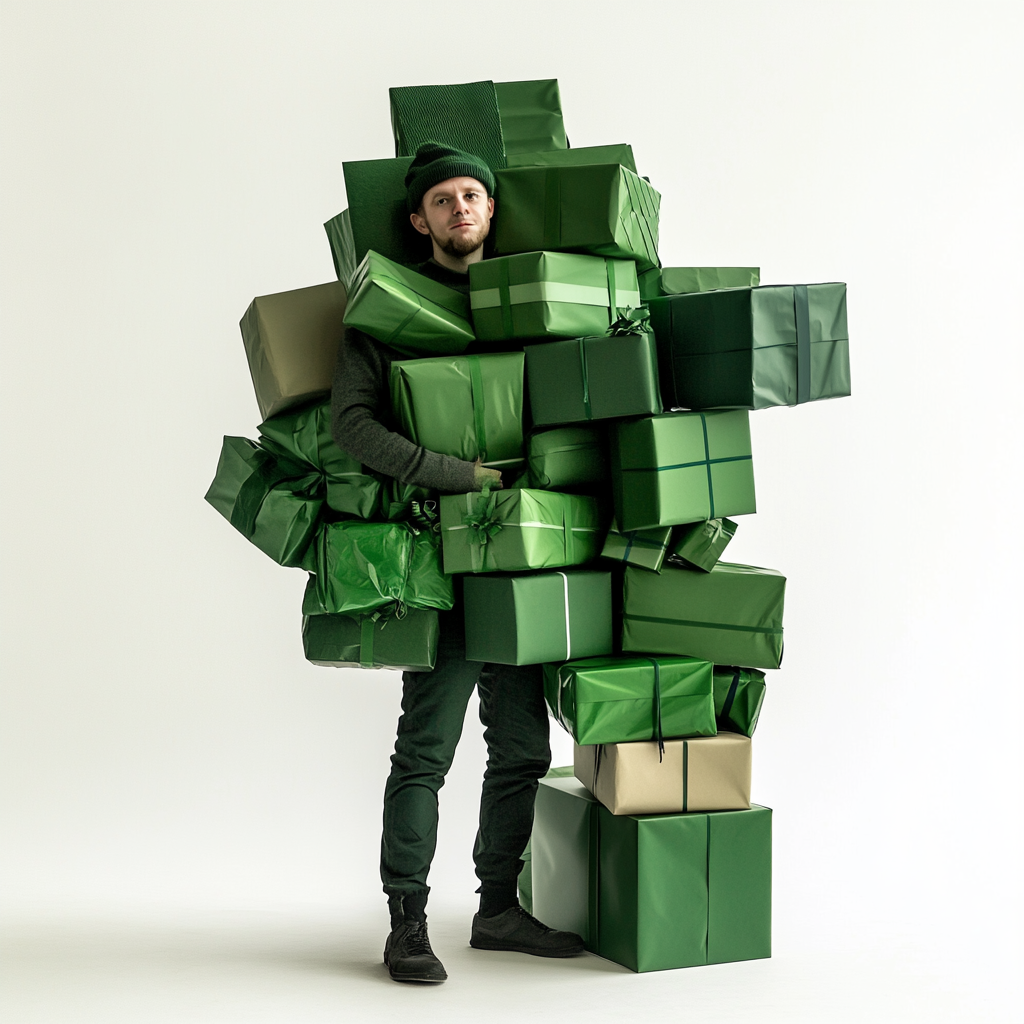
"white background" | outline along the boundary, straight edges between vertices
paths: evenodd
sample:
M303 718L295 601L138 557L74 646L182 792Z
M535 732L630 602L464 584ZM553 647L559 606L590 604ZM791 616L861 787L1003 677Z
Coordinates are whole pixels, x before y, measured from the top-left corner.
M216 1022L423 1019L604 1019L995 1021L1018 1020L1021 849L1020 482L1022 155L1021 7L1015 3L352 3L36 3L3 4L3 441L5 510L4 887L11 918L10 1022ZM662 255L665 265L760 265L764 283L848 281L854 397L751 415L760 513L743 519L729 559L778 568L788 576L786 667L773 675L755 743L755 799L775 808L775 956L771 961L637 976L592 957L561 963L465 950L475 884L470 856L484 752L473 712L441 802L442 834L432 876L432 937L454 980L429 993L388 983L378 957L386 926L377 872L380 799L399 705L398 675L317 669L303 662L299 633L303 573L274 566L203 502L224 434L253 435L258 418L236 322L253 296L328 281L334 273L322 223L345 207L341 160L391 156L389 85L557 77L574 146L631 142L640 170L662 191ZM554 732L555 763L566 763L572 747Z

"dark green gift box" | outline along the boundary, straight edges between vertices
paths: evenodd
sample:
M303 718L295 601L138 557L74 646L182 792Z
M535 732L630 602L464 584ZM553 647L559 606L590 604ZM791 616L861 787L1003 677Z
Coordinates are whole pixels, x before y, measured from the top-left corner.
M719 730L726 730L738 732L749 737L754 734L766 690L764 673L755 669L715 666L714 670L714 694L716 719Z
M643 298L647 299L667 295L715 290L724 288L755 287L759 284L759 268L745 267L666 267L645 272L640 281Z
M709 573L666 567L659 575L627 567L624 584L622 650L683 655L705 659L721 665L738 665L769 669L778 668L782 659L785 577L770 569L720 562Z
M516 155L549 152L570 152L564 126L558 82L554 79L493 83L499 112L504 150L510 165Z
M663 387L670 405L692 409L733 408L758 409L846 396L851 393L845 283L730 289L650 299L651 320L658 342Z
M632 148L627 144L616 144L612 145L566 149L508 154L508 167L545 166L569 166L618 163L637 174Z
M548 490L587 489L608 482L608 462L600 429L584 426L573 426L544 430L531 435L528 441L529 482L532 487Z
M464 581L464 592L467 660L517 665L536 664L610 654L613 646L610 572L568 571L525 575L493 575L467 576Z
M638 972L765 958L771 955L771 809L756 805L741 811L698 812L647 816L610 814L576 779L562 775L567 769L556 769L539 782L531 844L532 912L548 926L581 934L589 950Z
M632 656L574 659L562 665L548 664L544 666L545 698L552 716L578 743L584 745L642 741L700 735L715 735L716 729L712 663L689 657L640 658Z
M612 476L616 515L620 528L626 532L756 512L748 415L745 410L702 413L672 413L617 424L611 435Z
M729 543L735 535L737 524L726 518L718 518L674 528L668 559L671 564L680 564L686 567L706 572L710 572L718 561Z
M619 531L614 519L601 551L601 557L636 565L656 572L660 572L672 534L672 527L662 527L649 530L639 530L626 533Z

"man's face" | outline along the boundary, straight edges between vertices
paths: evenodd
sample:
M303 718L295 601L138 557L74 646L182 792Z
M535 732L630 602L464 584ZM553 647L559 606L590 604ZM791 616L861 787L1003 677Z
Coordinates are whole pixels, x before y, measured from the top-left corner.
M469 177L458 177L445 180L432 187L425 195L420 210L410 216L413 226L422 234L429 234L433 241L444 253L457 258L465 257L480 248L488 234L495 201L488 197L484 186L476 179Z

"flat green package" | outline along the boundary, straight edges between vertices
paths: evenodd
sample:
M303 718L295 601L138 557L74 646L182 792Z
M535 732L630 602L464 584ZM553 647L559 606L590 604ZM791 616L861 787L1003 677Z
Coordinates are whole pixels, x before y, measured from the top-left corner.
M728 518L718 518L681 526L674 529L668 556L669 563L706 572L710 572L721 557L725 549L736 533L737 524Z
M647 530L621 532L613 520L600 553L600 557L623 562L660 573L672 534L672 527L663 527Z
M545 664L544 669L545 698L552 716L581 745L669 739L687 736L716 735L715 704L713 690L713 666L710 662L688 657L641 658L628 656L573 659L565 664Z
M658 575L627 567L624 580L622 650L683 655L705 659L717 664L772 669L780 667L783 648L783 615L786 578L774 570L719 561L710 573L667 567Z
M709 291L725 288L756 287L760 280L760 269L751 267L665 267L645 272L640 279L641 292L644 299L674 294Z
M619 317L619 310L636 308L641 304L634 262L584 255L549 252L531 252L518 255L481 261L470 265L470 301L474 328L479 339L485 341L520 339L569 338L604 333Z
M611 654L613 647L611 594L611 573L568 570L528 575L485 575L464 577L464 592L467 660L517 665L535 664Z
M303 650L306 660L317 666L347 668L384 669L418 672L430 671L435 667L439 630L438 612L431 610L410 609L403 617L366 615L358 616L323 614L303 616L302 629Z
M558 83L556 79L494 83L505 155L510 164L514 154L546 152L568 152L568 142L564 126Z
M531 844L531 880L533 913L549 927L579 933L590 951L639 972L763 958L771 956L771 809L753 804L749 810L650 815L612 815L576 780L557 768L539 782Z
M323 505L321 475L304 463L283 457L246 438L225 436L216 474L204 498L251 542L280 565L313 568L313 540Z
M581 564L596 557L600 546L603 528L598 498L532 489L511 489L442 496L440 500L440 522L445 573L487 572L550 568Z
M370 251L362 261L351 283L349 300L344 319L346 325L357 328L405 356L457 355L462 353L475 338L471 322L468 296Z
M659 266L658 245L660 194L647 181L619 163L566 166L518 167L496 171L496 188L499 199L495 214L495 253L499 255L532 252L537 250L577 252L636 261L638 273Z
M847 396L851 393L845 283L729 289L650 299L651 320L658 342L663 387L672 406L693 409L728 408L758 409Z
M755 669L716 666L714 670L714 688L715 710L718 729L722 731L734 731L750 737L754 733L764 698L766 687L764 673Z
M480 460L490 467L514 466L523 462L523 379L524 357L522 351L481 355L428 358L393 362L390 373L392 407L403 434L414 443L432 451L470 461Z
M627 144L612 144L614 145L532 152L508 153L508 167L545 166L570 166L618 163L637 174L632 148Z
M609 481L607 457L602 435L598 428L586 426L570 426L539 431L530 436L527 444L530 487L549 490L593 489Z

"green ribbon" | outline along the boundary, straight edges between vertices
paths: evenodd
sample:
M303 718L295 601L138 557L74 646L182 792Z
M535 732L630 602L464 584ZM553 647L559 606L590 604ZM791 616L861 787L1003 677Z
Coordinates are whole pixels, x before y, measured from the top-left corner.
M413 534L418 534L421 530L436 533L440 533L440 522L436 500L430 499L422 501L414 499L403 502L391 502L388 509L388 521L403 521L412 529Z
M251 473L240 487L232 506L229 522L249 540L255 532L257 519L266 499L274 488L285 481L299 479L309 475L311 469L280 459L261 449L255 449L250 463Z
M734 673L730 688L728 692L719 717L720 720L728 720L729 714L733 705L737 692L741 673L741 669L737 668Z
M498 287L503 333L506 338L513 338L513 321L511 305L509 273L508 260L498 260Z
M561 244L561 175L558 168L549 168L545 170L543 183L544 195L544 205L543 250L557 250Z
M762 627L691 620L682 619L624 614L622 618L626 620L664 624L679 625L702 628L711 628L742 632L756 633L768 635L783 635L783 628Z
M650 332L650 310L645 307L638 308L615 308L617 318L610 324L607 334L614 337L640 335Z
M714 519L715 515L713 483L706 418L703 413L699 413L703 432L703 437L705 452L709 498L709 506L710 512L709 519Z
M590 421L593 418L590 395L588 367L586 351L586 338L582 337L578 339L578 345L582 383L585 418Z
M810 401L810 333L808 291L806 285L796 285L793 289L797 342L797 405Z
M605 263L608 289L609 305L609 321L610 325L614 322L619 302L617 274L617 265L614 260L606 258Z
M360 628L360 641L359 662L361 668L374 668L374 633L377 616L364 616L361 621Z
M475 507L470 509L461 521L469 528L469 544L475 547L474 554L479 556L479 565L475 567L476 572L484 567L486 560L487 543L504 528L496 507L497 493L492 491L489 485L485 485ZM472 496L467 494L467 504L472 503Z
M653 699L653 732L659 748L659 764L663 761L664 750L660 672L660 663L655 659L649 658L654 668Z
M683 764L682 768L683 784L683 790L682 811L685 813L688 809L688 741L683 738Z
M480 357L475 355L468 356L475 431L478 450L478 457L482 463L487 461L487 447L485 417L485 404Z

